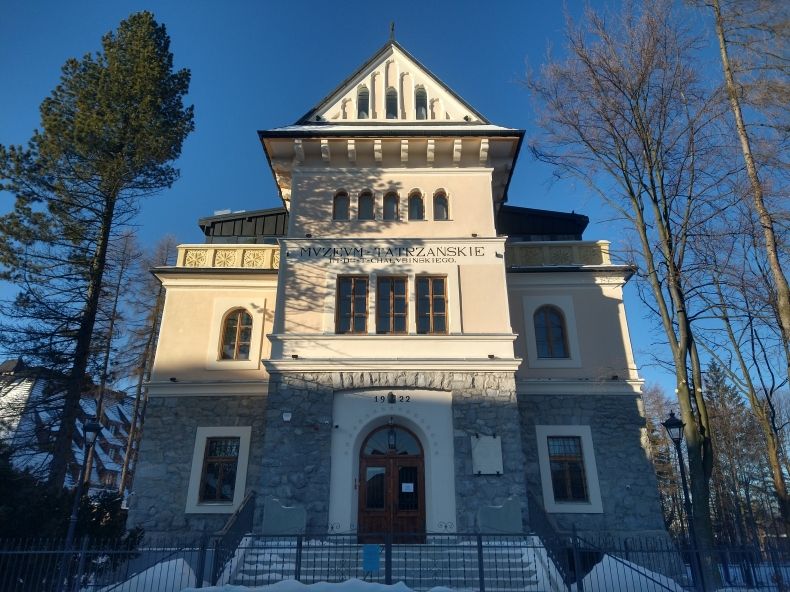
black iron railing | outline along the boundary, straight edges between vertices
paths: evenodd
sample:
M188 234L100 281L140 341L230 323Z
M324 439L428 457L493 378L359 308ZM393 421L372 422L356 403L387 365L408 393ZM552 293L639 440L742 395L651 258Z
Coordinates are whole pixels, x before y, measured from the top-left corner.
M213 555L212 553L211 583L213 584L217 582L222 572L237 552L241 542L245 535L252 532L255 509L256 491L249 491L239 507L229 519L225 526L212 537Z
M628 592L697 590L691 573L692 557L687 549L679 550L668 537L616 539L570 536L552 539L546 534L421 533L424 544L406 544L390 534L366 535L366 540L376 540L363 545L355 534L312 533L296 535L230 534L237 526L232 526L215 537L204 537L191 541L146 541L135 550L105 541L78 541L77 552L64 550L62 541L0 541L0 592L49 592L57 588L59 568L67 556L75 555L67 571L67 589L88 592L119 590L126 592L149 592L154 584L172 590L220 584L256 586L271 584L288 578L308 584L320 581L339 582L353 578L381 583L404 582L411 590L422 591L437 586L460 589L512 591L557 590ZM704 554L717 571L721 587L779 591L790 578L790 544L781 540L754 547L705 549ZM243 511L234 524L246 519ZM529 517L534 527L535 513Z

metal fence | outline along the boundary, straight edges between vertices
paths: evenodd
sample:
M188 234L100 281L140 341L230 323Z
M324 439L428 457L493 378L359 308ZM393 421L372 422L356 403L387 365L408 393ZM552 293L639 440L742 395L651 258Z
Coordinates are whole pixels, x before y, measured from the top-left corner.
M572 536L549 540L533 534L507 535L440 533L420 534L421 544L413 544L414 537L367 534L362 544L356 535L319 533L287 536L248 535L241 537L204 537L198 540L147 541L136 550L105 541L82 540L71 550L64 550L62 541L0 541L0 592L176 592L185 588L226 584L261 586L292 578L307 584L321 581L338 582L353 578L381 583L403 582L416 592L443 585L454 590L500 592L651 592L730 589L783 591L790 582L790 549L787 544L699 551L677 548L668 537L657 539L613 539ZM694 566L702 565L707 579L701 579Z

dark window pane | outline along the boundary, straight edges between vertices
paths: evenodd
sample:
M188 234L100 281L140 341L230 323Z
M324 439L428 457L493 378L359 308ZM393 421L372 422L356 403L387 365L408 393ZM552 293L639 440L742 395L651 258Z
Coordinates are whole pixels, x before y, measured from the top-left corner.
M358 92L358 106L357 119L367 119L369 116L369 92L367 88L361 88Z
M444 221L448 219L448 201L445 195L438 195L434 197L434 219L440 221Z
M406 317L394 317L394 325L393 330L398 333L402 333L406 332Z
M430 321L428 317L419 317L417 320L417 332L423 334L429 333L430 329Z
M409 220L420 220L424 219L424 207L422 197L418 195L414 195L409 197Z
M338 220L347 220L349 217L349 199L347 194L339 194L335 196L333 203L333 219Z
M445 314L445 301L443 297L435 297L433 300L433 308L434 314Z
M384 509L385 505L385 467L367 467L365 476L366 488L366 494L365 507L368 509Z
M372 195L368 194L359 195L358 202L358 219L363 220L374 220L374 201Z
M398 219L398 203L399 199L397 195L391 194L387 194L384 199L384 216L383 216L385 220L394 220Z
M434 317L434 324L433 333L446 333L446 321L444 316Z
M355 317L353 325L355 333L364 333L366 326L366 319L361 317Z
M386 92L386 119L398 119L398 109L397 102L398 104L397 91L393 88L389 88Z

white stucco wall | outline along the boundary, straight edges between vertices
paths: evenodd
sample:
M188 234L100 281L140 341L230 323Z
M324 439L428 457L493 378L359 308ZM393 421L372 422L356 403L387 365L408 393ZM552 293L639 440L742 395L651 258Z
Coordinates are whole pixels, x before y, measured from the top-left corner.
M331 443L331 470L329 516L329 526L340 532L354 531L357 525L358 505L359 455L361 446L369 433L379 427L387 424L392 416L394 424L403 426L415 433L423 446L425 473L426 528L429 533L444 530L440 524L456 523L453 430L451 392L398 389L396 395L410 396L410 402L393 404L378 402L374 398L388 395L388 390L354 390L335 393L333 404L333 416L335 420Z

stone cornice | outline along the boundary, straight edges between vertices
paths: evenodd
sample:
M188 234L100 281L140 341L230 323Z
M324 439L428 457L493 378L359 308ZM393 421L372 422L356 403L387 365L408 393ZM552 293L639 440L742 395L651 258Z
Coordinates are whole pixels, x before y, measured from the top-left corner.
M606 381L582 379L571 380L565 379L519 379L517 383L517 393L525 395L573 395L577 396L592 395L641 395L641 391L645 381L641 379L604 380Z
M269 384L268 378L259 380L237 381L153 381L147 383L149 396L154 397L214 396L266 396Z
M353 372L364 371L387 372L431 371L454 372L515 372L521 363L521 359L503 359L499 358L489 359L431 359L397 358L385 359L344 358L340 359L297 359L261 360L264 366L269 374L292 372Z

